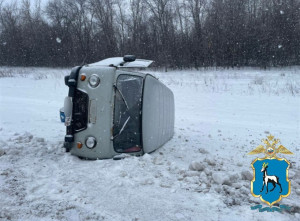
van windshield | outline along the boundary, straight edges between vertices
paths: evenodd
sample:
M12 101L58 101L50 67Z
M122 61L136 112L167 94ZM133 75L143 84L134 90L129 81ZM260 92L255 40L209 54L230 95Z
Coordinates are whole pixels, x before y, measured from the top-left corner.
M123 74L118 77L115 89L115 98L113 128L113 143L115 151L121 153L137 152L141 150L141 130L142 96L143 78L138 76L128 75Z

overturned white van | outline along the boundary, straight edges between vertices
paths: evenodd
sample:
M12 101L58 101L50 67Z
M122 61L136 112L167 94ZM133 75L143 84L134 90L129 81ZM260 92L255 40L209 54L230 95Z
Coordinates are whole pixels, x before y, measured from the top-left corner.
M174 97L171 90L150 74L138 73L126 70L126 67L135 67L137 68L148 67L153 61L138 59L133 56L119 57L106 59L99 62L79 67L73 67L70 75L65 77L65 83L69 88L69 93L64 102L66 133L64 147L73 154L86 159L101 159L112 158L124 153L135 155L140 155L154 151L160 147L173 137L174 129Z

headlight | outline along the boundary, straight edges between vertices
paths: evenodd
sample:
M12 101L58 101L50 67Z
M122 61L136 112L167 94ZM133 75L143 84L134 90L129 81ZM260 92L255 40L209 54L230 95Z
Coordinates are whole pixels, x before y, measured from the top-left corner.
M97 143L95 138L93 137L88 137L86 141L86 146L91 149L95 147Z
M94 74L90 76L89 81L90 86L94 88L98 86L100 83L100 78L95 74Z

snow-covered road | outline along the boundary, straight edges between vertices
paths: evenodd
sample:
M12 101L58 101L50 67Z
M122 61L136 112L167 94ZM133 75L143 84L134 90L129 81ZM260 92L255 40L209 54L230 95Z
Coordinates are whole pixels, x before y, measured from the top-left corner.
M65 131L64 125L60 123L58 110L63 104L63 99L68 93L62 77L70 72L66 69L56 69L36 68L18 69L2 68L2 73L10 71L12 77L0 77L0 220L162 220L242 220L300 220L300 88L300 68L277 69L262 71L254 69L230 70L173 71L165 73L151 72L174 91L176 105L175 137L164 146L152 154L147 154L141 157L129 157L120 161L106 160L90 161L80 160L61 149ZM246 154L259 145L269 133L280 139L282 144L295 154L291 156L283 154L292 164L289 175L292 185L291 195L279 202L293 207L291 211L282 213L260 213L249 208L261 202L250 194L250 181L252 177L251 162L256 156Z

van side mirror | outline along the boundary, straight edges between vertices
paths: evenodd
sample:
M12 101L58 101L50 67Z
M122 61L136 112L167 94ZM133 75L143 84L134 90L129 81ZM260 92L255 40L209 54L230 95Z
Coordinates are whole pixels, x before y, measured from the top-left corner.
M136 60L136 56L134 55L126 55L123 57L123 61L126 62L132 62Z

